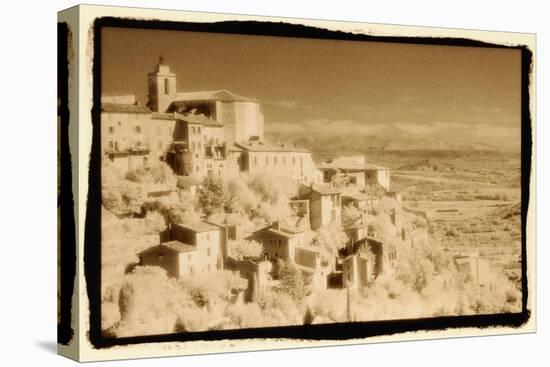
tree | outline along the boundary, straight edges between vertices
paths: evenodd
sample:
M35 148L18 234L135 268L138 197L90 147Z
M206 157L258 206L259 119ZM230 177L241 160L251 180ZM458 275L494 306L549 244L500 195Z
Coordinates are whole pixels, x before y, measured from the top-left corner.
M237 259L241 259L246 257L251 258L257 258L262 254L263 248L261 244L255 241L249 241L242 239L240 240L232 241L228 241L228 245L229 253Z
M291 296L296 300L300 300L304 298L306 293L306 290L303 278L301 273L293 263L286 261L285 260L279 268L278 266L278 278L280 282L279 287L279 291L284 294Z
M200 221L200 214L196 211L190 198L183 193L177 194L174 193L170 196L147 202L144 206L145 211L158 211L165 219L166 223L185 224L195 223Z
M125 280L120 290L119 301L120 321L113 326L115 336L132 336L172 332L177 317L172 305L189 304L189 300L185 301L185 295L178 291L174 280L167 277L166 273L162 268L146 266L148 267L136 267L132 273L125 276Z
M206 215L208 216L215 212L221 211L223 207L225 201L221 179L214 177L211 173L205 177L198 190L198 201L200 206L203 210Z
M231 179L225 182L223 186L224 199L225 201L223 206L226 212L244 212L249 213L258 206L259 202L256 193L251 190L242 178L238 177L238 178Z
M146 197L145 193L141 186L138 184L124 180L117 182L110 182L107 184L102 185L102 203L105 208L106 209L118 215L128 215L140 213L142 205L145 203Z
M325 225L316 230L316 234L313 241L314 245L321 247L324 260L330 260L338 255L338 251L346 246L348 238L341 226L335 223L330 223L332 224Z

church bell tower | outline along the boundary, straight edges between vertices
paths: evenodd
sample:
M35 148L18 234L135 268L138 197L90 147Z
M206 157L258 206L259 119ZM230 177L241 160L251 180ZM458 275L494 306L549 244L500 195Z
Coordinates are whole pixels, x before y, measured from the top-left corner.
M148 107L154 112L166 112L167 109L176 96L176 75L170 71L169 66L164 64L164 59L161 54L158 64L155 67L154 72L148 74L148 89L149 93L148 98Z

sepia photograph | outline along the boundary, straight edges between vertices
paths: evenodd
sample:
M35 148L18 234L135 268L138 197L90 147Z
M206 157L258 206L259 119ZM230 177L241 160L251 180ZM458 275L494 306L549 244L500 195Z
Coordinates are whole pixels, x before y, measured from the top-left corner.
M359 41L110 26L101 27L100 90L101 217L100 308L101 335L109 339L216 331L324 325L522 313L526 297L523 270L522 165L522 49L504 46L436 44L423 42L376 39Z

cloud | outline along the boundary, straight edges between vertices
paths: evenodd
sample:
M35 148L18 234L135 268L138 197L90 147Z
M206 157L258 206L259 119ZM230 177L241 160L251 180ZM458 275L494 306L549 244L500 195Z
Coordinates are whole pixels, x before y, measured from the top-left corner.
M279 100L281 101L264 102L264 104L272 105L273 106L280 107L288 109L295 109L300 107L298 103L296 101L288 100Z
M295 135L299 136L310 135L350 135L373 136L389 140L396 139L430 139L446 141L462 141L479 142L498 145L504 144L511 145L519 144L520 138L519 122L517 126L501 125L496 125L489 123L470 123L446 121L408 122L382 123L370 123L345 119L307 119L302 121L266 123L266 133L276 133L288 136Z

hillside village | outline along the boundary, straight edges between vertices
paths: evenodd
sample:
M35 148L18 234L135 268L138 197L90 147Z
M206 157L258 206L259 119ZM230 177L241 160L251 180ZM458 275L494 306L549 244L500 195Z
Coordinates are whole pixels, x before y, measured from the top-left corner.
M140 105L134 96L102 96L101 122L103 209L103 273L103 330L118 335L137 335L141 333L197 331L210 329L352 321L509 311L519 307L519 291L492 271L490 263L474 253L446 252L429 234L430 222L425 213L403 206L400 192L392 191L390 169L366 161L363 155L343 156L315 163L310 151L297 145L265 140L263 115L259 101L224 90L176 92L176 76L162 58L148 76L148 104Z

